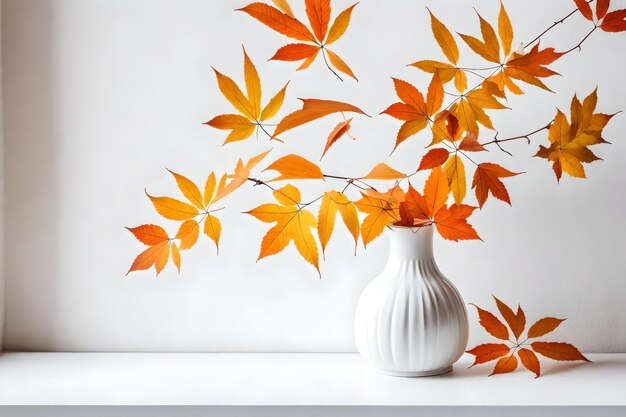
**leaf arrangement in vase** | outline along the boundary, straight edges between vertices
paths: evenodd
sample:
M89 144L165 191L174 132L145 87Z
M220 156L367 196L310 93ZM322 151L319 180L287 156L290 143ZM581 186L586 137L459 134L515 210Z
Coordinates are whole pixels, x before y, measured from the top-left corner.
M154 268L158 276L170 259L180 271L180 252L192 248L202 232L218 246L223 227L216 212L227 206L229 197L247 183L269 189L271 200L245 213L271 226L261 240L258 259L277 254L293 243L301 256L319 272L319 251L324 251L335 229L337 216L357 245L360 238L365 247L391 225L419 228L433 225L443 238L454 241L481 239L468 220L477 208L483 209L491 196L508 204L512 201L504 182L520 174L489 160L489 148L511 153L503 147L510 141L524 140L531 144L531 137L547 131L547 140L539 146L535 156L549 161L558 181L565 175L586 178L584 165L599 159L589 147L607 142L602 131L613 115L596 112L598 96L595 90L582 101L573 96L569 119L561 110L538 121L536 130L506 138L500 138L490 116L491 111L509 109L504 103L509 95L521 95L527 87L551 91L547 79L557 73L549 66L578 49L595 31L626 32L626 10L612 10L608 0L587 1L575 0L575 9L533 39L514 50L512 45L519 44L504 5L500 3L497 23L493 25L478 14L480 36L454 33L428 9L432 32L446 62L439 58L414 61L410 67L432 74L430 84L421 88L401 78L392 78L388 88L394 88L399 101L371 110L399 121L398 132L389 132L389 141L381 141L381 153L394 152L408 140L417 140L424 144L424 153L415 159L415 172L402 173L382 160L367 173L330 173L319 165L293 153L267 162L271 142L276 148L289 139L291 130L330 116L338 118L336 128L322 135L328 139L319 143L320 161L342 137L350 137L352 123L367 123L369 115L356 105L322 98L302 98L300 109L279 117L285 102L293 103L288 91L289 80L267 101L263 100L262 75L243 49L245 89L214 68L219 90L233 108L232 112L215 116L205 123L209 127L228 131L223 145L246 140L256 133L268 136L268 150L247 160L239 159L232 171L220 175L211 171L204 182L204 189L181 174L170 171L184 199L147 195L158 213L166 219L180 223L172 237L160 226L148 224L129 229L146 248L134 261L129 272ZM358 81L356 74L337 53L349 47L345 42L338 42L349 29L352 15L368 5L349 5L336 15L330 7L341 0L303 0L307 20L296 18L287 0L275 0L272 4L256 2L237 9L295 42L280 48L270 60L300 62L299 71L321 61L332 74L343 81L340 72ZM567 20L579 16L590 21L590 31L575 39L570 49L559 51L539 43L545 34ZM470 53L485 61L484 68L468 68L461 65L459 41L467 46ZM318 181L321 189L318 195L305 199L294 181ZM430 171L421 194L411 183L412 176L422 171ZM476 206L465 203L471 190L475 194ZM384 189L374 188L373 180L388 182ZM260 177L267 171L278 173L267 179Z

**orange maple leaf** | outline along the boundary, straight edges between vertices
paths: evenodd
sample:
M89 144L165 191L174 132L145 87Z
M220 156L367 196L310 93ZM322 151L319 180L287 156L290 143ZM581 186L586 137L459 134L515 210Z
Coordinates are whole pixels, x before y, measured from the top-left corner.
M320 52L327 66L339 79L343 81L341 77L334 71L337 70L359 81L348 65L336 54L326 46L338 41L345 33L349 25L353 9L358 3L354 4L343 11L336 17L332 25L330 25L331 11L331 0L305 0L306 13L310 24L310 29L299 20L294 17L286 1L282 0L280 10L270 5L258 2L250 4L238 10L246 13L278 33L300 42L284 46L275 53L271 60L289 61L303 61L297 70L302 70L308 68Z
M445 239L455 241L481 239L471 225L466 220L476 208L463 204L454 204L448 207L446 204L451 190L447 176L440 167L435 167L427 179L422 195L410 185L403 201L399 203L399 212L401 219L394 225L409 227L422 227L434 224L439 234Z
M516 354L524 367L539 377L541 373L541 368L536 353L551 359L559 361L575 361L579 360L590 362L576 347L568 343L558 342L533 341L528 343L530 339L539 338L555 330L564 320L551 317L547 317L539 320L530 327L525 338L520 338L526 326L526 316L520 305L515 313L511 308L494 296L497 307L507 326L493 314L475 305L479 316L479 323L491 336L506 342L480 344L466 352L476 356L472 366L489 362L498 359L491 375L513 372L518 366L518 360ZM512 334L512 338L509 333L509 327Z
M435 73L428 88L427 96L425 101L423 94L413 85L405 81L396 78L392 78L396 93L401 102L396 102L380 113L388 115L404 122L397 133L395 145L392 152L403 142L410 137L416 134L428 126L429 122L433 121L433 117L437 111L442 107L444 93L442 81L437 73Z
M265 130L263 122L274 117L282 107L288 83L269 101L265 107L261 108L262 98L262 86L257 70L244 49L244 71L246 90L246 96L232 79L214 69L219 88L222 94L241 114L224 114L215 117L204 124L222 130L231 130L224 144L249 138L259 127L271 137Z
M146 270L154 266L156 271L156 276L163 270L171 256L179 272L180 272L180 255L178 246L169 237L166 231L158 225L146 224L133 228L127 228L140 242L149 247L136 257L127 274L133 271Z

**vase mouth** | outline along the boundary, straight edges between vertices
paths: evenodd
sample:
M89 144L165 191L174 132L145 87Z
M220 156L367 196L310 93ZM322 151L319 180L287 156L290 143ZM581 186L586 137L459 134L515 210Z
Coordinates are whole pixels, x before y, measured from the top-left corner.
M397 229L400 230L411 230L415 232L416 233L421 229L425 229L427 230L433 226L433 223L429 223L421 226L413 226L393 225L394 224L388 226L393 230Z

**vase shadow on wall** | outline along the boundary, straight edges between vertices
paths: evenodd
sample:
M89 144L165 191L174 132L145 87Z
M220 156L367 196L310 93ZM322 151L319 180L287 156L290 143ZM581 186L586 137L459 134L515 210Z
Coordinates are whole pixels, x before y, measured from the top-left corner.
M61 169L57 117L55 99L58 65L59 54L55 47L58 25L54 2L39 1L35 2L6 1L2 3L3 63L4 79L11 81L4 84L5 149L5 233L6 303L4 348L8 350L50 350L54 345L56 330L55 325L59 310L59 298L55 293L56 284L53 277L59 276L63 247L58 240L58 221L60 216L58 175ZM45 271L45 274L33 274L34 270Z

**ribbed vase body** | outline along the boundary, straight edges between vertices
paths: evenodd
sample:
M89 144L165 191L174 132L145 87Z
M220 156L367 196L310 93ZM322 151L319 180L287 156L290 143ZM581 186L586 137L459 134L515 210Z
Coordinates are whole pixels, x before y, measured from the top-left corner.
M384 271L366 287L358 303L355 319L355 339L358 350L370 363L383 373L396 376L425 376L441 374L450 371L454 362L458 360L466 348L468 336L467 312L463 301L458 291L443 275L438 268L433 255L433 226L416 229L394 227L390 234L390 256Z

